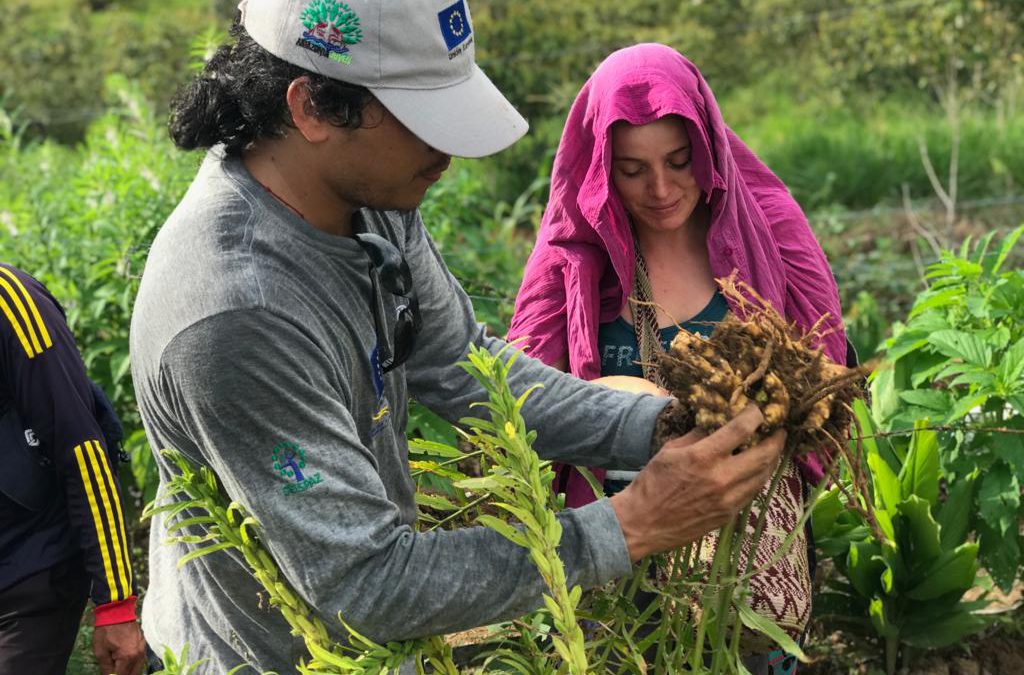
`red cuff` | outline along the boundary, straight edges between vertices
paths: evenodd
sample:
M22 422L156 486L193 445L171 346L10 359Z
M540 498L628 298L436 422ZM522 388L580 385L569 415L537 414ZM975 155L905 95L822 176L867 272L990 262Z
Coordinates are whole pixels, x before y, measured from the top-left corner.
M97 627L134 621L137 619L136 612L136 596L132 596L122 601L108 603L96 606L94 611L95 617L95 626Z

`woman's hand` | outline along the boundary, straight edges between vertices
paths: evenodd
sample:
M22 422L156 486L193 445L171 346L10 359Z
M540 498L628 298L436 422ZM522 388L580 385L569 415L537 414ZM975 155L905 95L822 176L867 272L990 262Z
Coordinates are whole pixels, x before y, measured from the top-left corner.
M613 389L634 393L645 393L657 396L670 396L669 392L655 384L643 378L628 376L615 375L598 378L591 381Z

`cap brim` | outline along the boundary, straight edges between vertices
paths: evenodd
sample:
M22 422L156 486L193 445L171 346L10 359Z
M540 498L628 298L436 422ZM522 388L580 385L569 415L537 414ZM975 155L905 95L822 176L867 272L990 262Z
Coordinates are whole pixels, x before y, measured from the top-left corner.
M439 151L455 156L475 158L493 154L508 147L524 135L528 129L528 124L479 67L474 64L472 75L458 84L441 89L407 89L368 87L384 106L415 135Z

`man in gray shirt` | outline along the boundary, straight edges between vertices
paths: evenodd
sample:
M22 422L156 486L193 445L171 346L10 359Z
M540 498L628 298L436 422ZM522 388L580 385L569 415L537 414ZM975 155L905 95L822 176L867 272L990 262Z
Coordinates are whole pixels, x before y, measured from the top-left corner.
M525 134L526 124L474 63L474 36L465 0L325 0L243 0L233 38L175 103L170 131L180 148L209 150L196 179L155 240L143 276L132 323L132 368L139 404L152 447L172 447L216 471L228 493L260 519L269 548L291 585L342 636L338 612L361 633L381 641L452 632L520 615L541 606L542 582L525 551L486 528L417 533L413 482L408 471L405 431L409 394L452 422L485 393L457 364L472 343L496 352L504 343L485 335L465 294L445 267L416 210L427 188L442 175L452 155L475 157L497 152ZM560 514L564 532L560 549L569 583L592 587L628 573L633 560L695 540L736 513L769 477L782 448L779 436L732 457L762 419L754 408L708 439L671 440L651 459L652 437L667 398L621 392L588 384L523 356L511 373L515 392L542 381L545 391L523 409L542 456L572 463L643 470L631 486L615 497ZM305 651L275 610L259 606L258 586L239 557L223 551L175 568L190 545L163 546L167 523L157 517L150 538L150 584L143 608L144 630L153 649L190 647L216 674L244 662L260 670L289 671ZM171 467L157 456L161 482L169 480Z

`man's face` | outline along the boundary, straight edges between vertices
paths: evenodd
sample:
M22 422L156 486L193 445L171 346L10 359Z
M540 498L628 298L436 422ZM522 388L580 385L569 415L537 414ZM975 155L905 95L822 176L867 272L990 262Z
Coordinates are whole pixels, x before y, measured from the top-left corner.
M328 176L329 186L338 198L355 207L368 207L384 210L412 210L420 204L428 187L439 180L450 163L450 156L435 150L412 133L375 99L363 110L363 125L357 129L335 129L330 143L331 155L326 157L324 169Z

